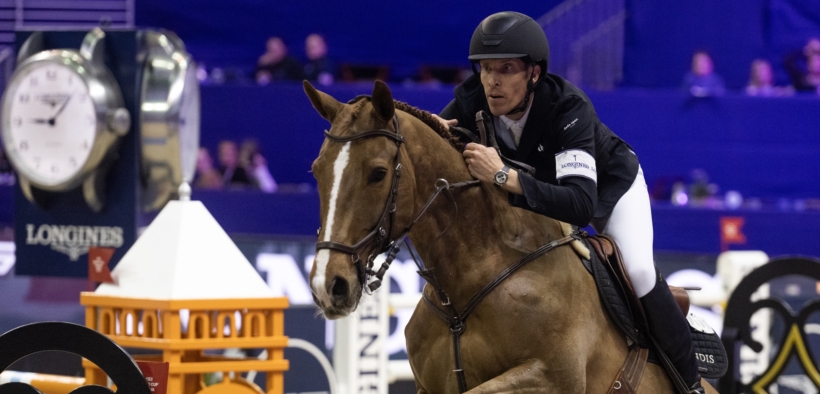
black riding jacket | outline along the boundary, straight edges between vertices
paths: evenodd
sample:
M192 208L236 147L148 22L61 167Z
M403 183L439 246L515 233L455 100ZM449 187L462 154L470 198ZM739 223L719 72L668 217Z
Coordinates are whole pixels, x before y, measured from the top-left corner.
M609 215L617 202L631 186L636 177L639 165L637 157L629 146L600 121L589 98L581 90L559 76L549 73L535 87L532 105L517 150L512 149L499 142L501 153L510 159L526 163L536 169L534 177L519 171L519 179L525 195L510 194L510 204L581 227L586 226L594 218L602 218ZM455 88L455 98L441 111L440 116L445 119L458 119L458 126L477 133L475 115L480 109L491 115L479 76L474 75ZM558 154L566 151L571 155L587 157L587 161L574 162L564 154L557 159ZM585 171L572 171L578 166L584 167ZM563 169L555 168L558 161ZM591 168L593 157L595 168Z

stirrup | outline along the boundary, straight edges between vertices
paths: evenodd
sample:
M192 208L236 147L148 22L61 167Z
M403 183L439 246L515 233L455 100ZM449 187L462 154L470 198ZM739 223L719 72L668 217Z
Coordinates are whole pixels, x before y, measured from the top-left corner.
M703 388L699 378L699 380L689 387L689 390L687 394L705 394L705 389Z

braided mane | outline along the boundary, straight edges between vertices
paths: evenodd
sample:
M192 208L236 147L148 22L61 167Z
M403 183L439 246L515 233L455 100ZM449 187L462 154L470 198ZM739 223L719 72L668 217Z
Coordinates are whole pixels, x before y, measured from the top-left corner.
M449 129L445 127L433 117L431 113L412 106L406 103L394 100L394 104L396 108L409 114L420 120L425 124L436 132L440 136L444 139L454 148L459 151L462 151L464 145L457 136L452 133Z
M455 149L460 152L462 151L464 145L458 137L434 118L430 112L422 110L407 103L395 100L394 101L395 108L407 113L423 122L426 125L432 129L442 138L446 141ZM348 102L348 104L354 104L364 99L370 99L370 96L366 95L359 95Z

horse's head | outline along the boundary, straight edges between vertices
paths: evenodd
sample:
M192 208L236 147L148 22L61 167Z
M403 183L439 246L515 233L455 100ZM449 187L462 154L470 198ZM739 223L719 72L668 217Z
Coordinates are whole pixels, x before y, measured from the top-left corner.
M343 104L305 82L304 87L307 95L318 113L332 124L327 137L312 167L312 171L317 181L320 197L321 228L318 233L317 252L310 275L310 283L315 301L327 318L333 319L346 316L356 309L365 283L365 268L369 257L381 253L389 240L395 220L395 193L398 189L398 175L396 170L402 138L397 132L397 124L394 120L395 110L392 95L386 85L377 81L370 100L363 99L347 104Z

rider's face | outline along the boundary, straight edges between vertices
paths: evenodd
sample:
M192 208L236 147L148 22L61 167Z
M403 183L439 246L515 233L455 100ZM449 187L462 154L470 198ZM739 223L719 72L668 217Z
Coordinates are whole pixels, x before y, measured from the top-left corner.
M480 61L480 77L491 113L496 116L505 115L522 103L527 92L527 79L531 77L534 83L537 79L540 69L539 65L528 66L520 59L486 59ZM523 115L522 112L515 115Z

